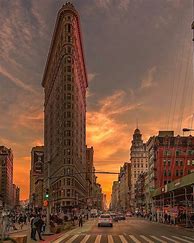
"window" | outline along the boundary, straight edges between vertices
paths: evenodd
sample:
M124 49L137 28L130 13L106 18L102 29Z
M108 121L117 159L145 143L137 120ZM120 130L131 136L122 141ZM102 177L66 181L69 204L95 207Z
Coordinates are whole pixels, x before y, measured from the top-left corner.
M194 165L194 160L192 160L192 165Z
M168 166L170 166L171 162L171 160L168 160Z
M67 178L67 186L70 186L71 184L71 179L69 178Z
M183 176L183 170L180 170L180 176Z
M67 84L67 90L70 91L71 91L71 84Z
M141 163L141 167L143 168L143 163Z
M168 176L171 176L171 171L168 171Z
M183 161L181 159L180 164L180 166L183 166Z
M72 145L71 144L71 140L70 139L66 139L65 141L65 145L68 146Z
M163 153L164 156L170 156L171 154L171 152L169 150L165 150Z
M188 155L192 155L192 150L189 150L187 151Z
M72 79L71 75L67 75L67 81L71 81Z
M179 176L179 172L180 171L176 170L176 176Z
M191 170L188 170L188 174L192 173L191 172Z
M71 100L71 94L69 92L67 95L67 99L70 100Z
M191 161L189 160L187 160L187 165L191 165Z
M68 109L71 109L71 103L69 101L66 105L67 110Z
M179 164L179 161L177 159L176 161L176 166L180 165Z
M176 151L176 156L179 156L181 153L181 151L179 150Z
M72 50L72 49L69 45L67 48L67 53L70 54L71 54Z
M71 130L66 130L65 132L65 136L71 136Z
M71 112L69 110L66 114L67 119L68 118L71 118Z
M163 163L165 167L166 165L166 160L163 160Z
M168 175L167 174L165 169L164 172L164 176Z
M67 189L67 197L70 197L70 189Z
M67 66L67 72L71 72L71 66Z
M66 121L65 123L65 127L71 127L71 121Z

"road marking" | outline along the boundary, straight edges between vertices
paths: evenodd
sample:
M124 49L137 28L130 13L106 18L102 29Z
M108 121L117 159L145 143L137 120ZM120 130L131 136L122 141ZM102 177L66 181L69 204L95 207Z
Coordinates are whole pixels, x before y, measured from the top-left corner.
M145 236L144 235L140 235L140 237L144 239L146 241L150 243L154 243L154 242Z
M160 236L172 242L176 243L180 243L180 242L172 239L165 236Z
M69 234L65 234L65 235L54 241L54 243L60 243L67 238L68 238Z
M136 243L142 243L132 235L129 235L130 238Z
M86 235L82 240L80 243L86 243L90 236L91 235Z
M192 242L181 238L177 236L171 236L174 238L188 243L192 243Z
M128 243L124 237L123 235L119 235L119 237L122 243Z
M108 235L108 243L114 243L112 235Z
M156 240L162 243L167 243L167 241L164 241L155 236L151 235L149 236Z
M67 243L71 243L80 235L73 235L75 236L71 237L72 238L65 242Z
M101 235L98 235L96 238L95 243L100 243L101 239Z
M183 237L190 240L194 240L194 238L186 236L181 236Z

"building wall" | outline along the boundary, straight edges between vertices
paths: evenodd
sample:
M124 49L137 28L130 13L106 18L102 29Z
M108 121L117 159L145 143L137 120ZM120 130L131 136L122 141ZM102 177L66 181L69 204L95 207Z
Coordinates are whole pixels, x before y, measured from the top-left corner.
M111 203L111 210L116 211L118 210L118 206L120 205L119 198L119 181L114 181L112 187Z
M43 191L43 178L40 178L36 180L35 185L35 190L36 194L35 201L35 206L41 208L43 205L43 196L44 198Z
M86 151L86 173L87 189L87 197L89 200L92 196L93 184L93 177L95 176L94 173L93 157L94 153L93 147L89 148L87 146Z
M79 174L80 171L86 171L86 95L87 81L84 61L79 18L78 13L72 4L66 3L59 11L45 70L42 84L45 92L45 132L44 136L45 146L45 157L46 161L50 161L50 166L51 176L56 178L51 180L51 194L54 208L67 208L76 206L78 197L79 205L83 207L86 202L87 193L86 186L86 178L85 174ZM47 166L45 163L45 187L47 178ZM59 176L62 178L57 178Z
M186 137L176 136L172 135L172 131L169 136L160 132L158 136L150 138L148 142L147 146L151 154L149 157L149 169L150 181L154 188L162 187L168 183L191 173L194 169L194 137L190 136Z
M2 196L2 200L5 205L6 206L10 208L14 207L13 206L13 155L12 150L7 148L4 146L0 146L0 193Z
M122 166L120 170L119 181L119 203L120 209L124 211L129 210L130 206L130 197L131 175L131 165L128 163L124 163L123 168Z
M135 186L138 176L142 173L146 172L148 169L148 153L146 149L146 145L144 144L142 139L142 135L139 129L136 129L134 132L133 136L132 145L130 151L131 170L131 182L130 199L130 203L132 208L134 209L135 203Z
M34 205L35 207L35 201L34 199L41 196L43 199L43 195L38 195L38 193L36 189L36 183L39 179L43 178L44 172L44 146L35 146L37 147L33 147L31 151L31 162L30 179L30 195L29 200L30 198L30 203ZM34 194L35 196L32 195Z

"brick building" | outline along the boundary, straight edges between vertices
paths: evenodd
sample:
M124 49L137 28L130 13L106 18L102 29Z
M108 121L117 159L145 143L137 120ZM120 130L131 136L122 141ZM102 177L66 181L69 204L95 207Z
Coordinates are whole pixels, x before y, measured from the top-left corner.
M194 171L194 136L174 136L174 131L160 131L158 136L151 137L147 143L147 149L149 153L149 168L148 172L149 182L150 187L154 189L161 187L177 179L187 175Z

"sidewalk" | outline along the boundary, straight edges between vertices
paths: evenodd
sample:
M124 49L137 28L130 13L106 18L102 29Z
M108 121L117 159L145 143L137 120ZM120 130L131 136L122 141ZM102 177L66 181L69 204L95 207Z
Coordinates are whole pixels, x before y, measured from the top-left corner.
M171 227L174 227L187 230L191 232L194 232L194 228L188 228L184 226L186 225L181 224L183 225L179 224L169 224L156 221L151 221L148 219L142 218L138 218L144 220L145 220L151 223L155 223L160 224Z
M78 227L78 221L74 227L73 225L69 228L60 233L55 234L48 236L43 235L42 237L45 241L44 240L43 242L48 243L54 242L55 241L64 235L65 233L70 231L71 232L77 230L84 231L82 230L87 230L89 226L91 223L92 219L88 219L90 220L85 221L82 229ZM18 236L27 235L27 242L29 243L42 242L42 241L39 241L38 238L38 234L36 237L37 241L32 240L31 237L31 229L29 224L28 226L24 228L21 230L13 231L9 232L10 236Z

